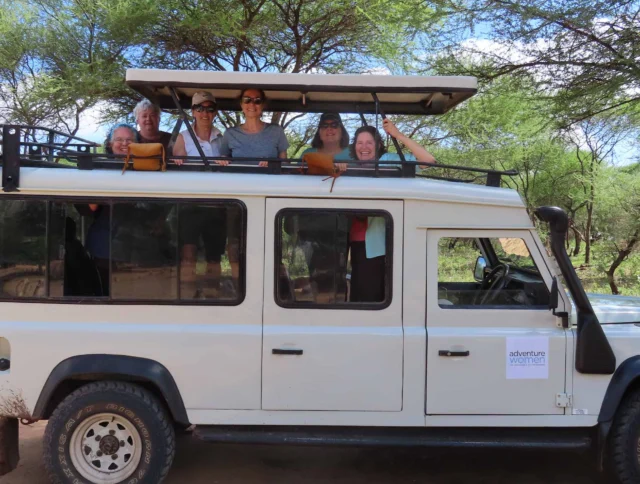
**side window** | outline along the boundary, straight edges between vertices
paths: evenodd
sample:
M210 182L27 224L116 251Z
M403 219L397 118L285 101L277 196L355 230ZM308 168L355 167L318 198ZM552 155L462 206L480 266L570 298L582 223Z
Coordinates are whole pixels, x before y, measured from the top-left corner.
M323 210L304 209L296 210L287 209L279 212L276 222L276 301L284 307L356 307L380 309L389 305L391 299L392 229L391 218L387 212Z
M440 238L438 246L438 304L442 309L465 308L517 308L546 309L549 301L549 292L523 239L519 238L450 238Z
M244 285L245 207L239 202L215 201L209 202L117 201L102 200L94 202L51 202L49 229L49 278L50 296L56 298L101 298L118 301L151 301L226 304L239 304L244 297Z
M46 202L37 200L6 200L0 200L0 297L7 298L23 298L46 297L46 230L47 206Z

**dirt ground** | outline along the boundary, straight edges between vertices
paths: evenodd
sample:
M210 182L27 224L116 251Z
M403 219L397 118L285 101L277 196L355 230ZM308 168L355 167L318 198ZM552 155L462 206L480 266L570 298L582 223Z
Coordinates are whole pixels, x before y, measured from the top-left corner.
M357 449L278 446L251 446L206 444L184 436L180 438L175 463L165 483L170 484L348 484L417 484L603 484L607 482L596 473L591 457L559 452L493 451L458 451ZM48 484L41 462L41 448L44 422L21 428L21 462L16 470L0 479L0 484Z

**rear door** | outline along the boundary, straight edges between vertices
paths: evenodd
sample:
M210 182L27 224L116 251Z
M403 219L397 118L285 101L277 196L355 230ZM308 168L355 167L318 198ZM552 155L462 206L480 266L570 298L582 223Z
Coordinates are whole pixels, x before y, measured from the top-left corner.
M340 200L322 199L312 200L273 198L267 200L266 211L265 249L262 408L272 410L399 411L402 407L403 331L401 318L403 201ZM366 227L366 238L360 245L350 244L350 233L363 234L362 227ZM371 258L361 260L362 252L362 246L369 250ZM369 237L377 226L376 237Z

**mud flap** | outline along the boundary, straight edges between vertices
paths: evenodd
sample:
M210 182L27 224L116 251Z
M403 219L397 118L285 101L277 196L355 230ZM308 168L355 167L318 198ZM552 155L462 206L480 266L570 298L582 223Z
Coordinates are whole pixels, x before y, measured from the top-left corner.
M0 417L0 476L7 474L17 467L19 460L19 420L16 418L12 418Z

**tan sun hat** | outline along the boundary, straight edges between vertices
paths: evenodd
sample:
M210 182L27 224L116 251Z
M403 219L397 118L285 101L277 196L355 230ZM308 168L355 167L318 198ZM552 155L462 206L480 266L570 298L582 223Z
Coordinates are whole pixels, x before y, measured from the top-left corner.
M211 93L204 91L199 91L194 94L192 98L192 106L195 106L200 104L206 101L209 101L215 104L217 102L216 101L214 97Z

